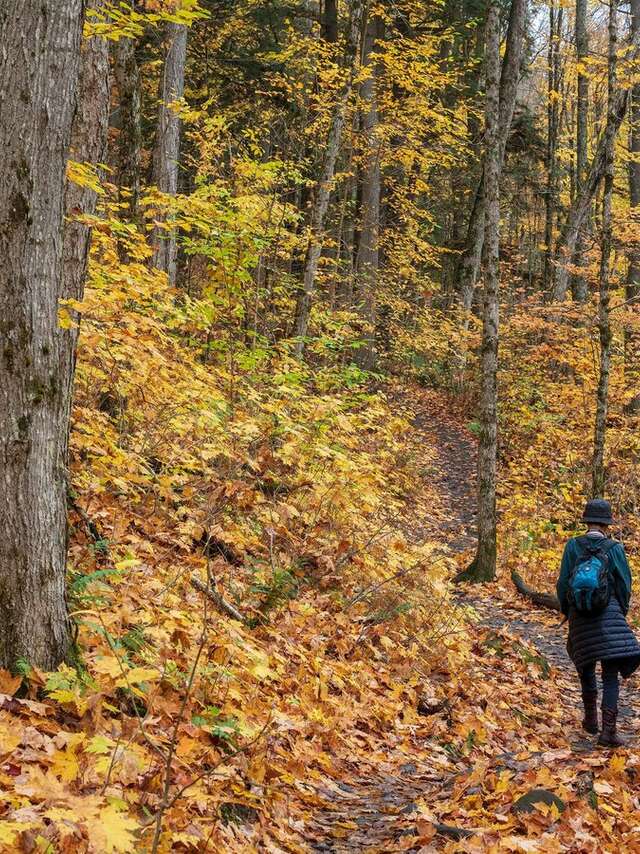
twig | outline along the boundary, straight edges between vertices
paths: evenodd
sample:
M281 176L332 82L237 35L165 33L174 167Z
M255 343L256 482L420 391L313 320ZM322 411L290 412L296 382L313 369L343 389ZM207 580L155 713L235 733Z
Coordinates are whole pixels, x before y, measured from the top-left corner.
M387 584L393 581L403 577L420 568L424 565L426 559L417 562L408 567L400 570L388 577L367 587L348 601L343 610L347 610L367 596L371 593L375 592ZM443 558L437 559L432 562L437 565L438 560L443 560Z
M204 606L202 631L196 656L190 672L185 691L178 714L175 720L166 757L162 796L155 818L155 829L151 849L151 854L157 854L162 830L162 822L164 814L169 807L175 800L169 800L169 795L171 784L173 759L177 748L179 728L182 722L187 704L190 697L198 667L206 643L208 628L208 614L205 600Z
M232 605L228 602L216 591L212 589L210 585L205 585L197 576L192 576L190 580L190 585L206 596L215 604L219 611L224 613L240 623L247 624L246 618Z
M84 523L88 533L95 543L99 543L104 544L106 541L96 524L89 516L87 513L77 502L70 490L67 494L69 507L81 518Z

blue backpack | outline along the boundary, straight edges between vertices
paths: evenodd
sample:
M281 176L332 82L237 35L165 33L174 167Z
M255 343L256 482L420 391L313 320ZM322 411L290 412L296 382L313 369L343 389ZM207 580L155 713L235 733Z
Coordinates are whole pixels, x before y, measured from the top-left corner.
M588 615L596 615L602 612L609 603L613 586L610 571L609 551L614 547L616 541L606 538L596 538L586 536L578 538L577 543L581 550L581 554L569 575L569 587L568 596L570 604L580 613Z

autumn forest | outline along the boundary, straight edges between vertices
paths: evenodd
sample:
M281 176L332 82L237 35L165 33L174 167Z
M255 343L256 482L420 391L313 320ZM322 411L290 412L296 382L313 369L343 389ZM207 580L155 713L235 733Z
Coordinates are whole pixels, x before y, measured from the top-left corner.
M600 531L624 543L634 580L640 559L640 0L33 0L0 0L0 851L30 854L396 852L640 852L640 699L635 676L623 681L616 714L589 728L587 684L564 647L580 603L555 591L565 542L582 534L585 501L605 498L614 514ZM640 625L640 607L606 588L632 632Z

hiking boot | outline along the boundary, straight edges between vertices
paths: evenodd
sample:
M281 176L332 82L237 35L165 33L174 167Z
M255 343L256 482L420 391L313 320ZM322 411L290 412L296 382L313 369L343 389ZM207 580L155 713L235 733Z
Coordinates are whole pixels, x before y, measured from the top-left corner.
M610 747L619 747L624 745L624 743L617 734L616 727L618 712L618 708L610 708L602 707L602 728L600 736L598 740L599 745Z
M597 705L597 691L582 691L582 697L585 715L581 725L585 731L591 734L597 734L599 731L599 727Z

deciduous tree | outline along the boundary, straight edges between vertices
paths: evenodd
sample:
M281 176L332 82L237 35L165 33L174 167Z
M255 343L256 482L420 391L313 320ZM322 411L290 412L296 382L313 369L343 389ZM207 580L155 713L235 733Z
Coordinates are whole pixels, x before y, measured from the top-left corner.
M71 386L69 360L61 357L61 335L58 325L59 298L63 293L63 233L65 170L76 98L83 18L83 0L6 0L0 9L0 20L3 42L0 52L0 144L5 164L0 174L0 250L3 260L0 270L0 319L3 351L0 363L0 456L3 465L0 480L0 586L0 666L14 669L20 658L47 670L55 667L68 653L70 640L65 591L66 530L66 452L69 423L68 392Z

